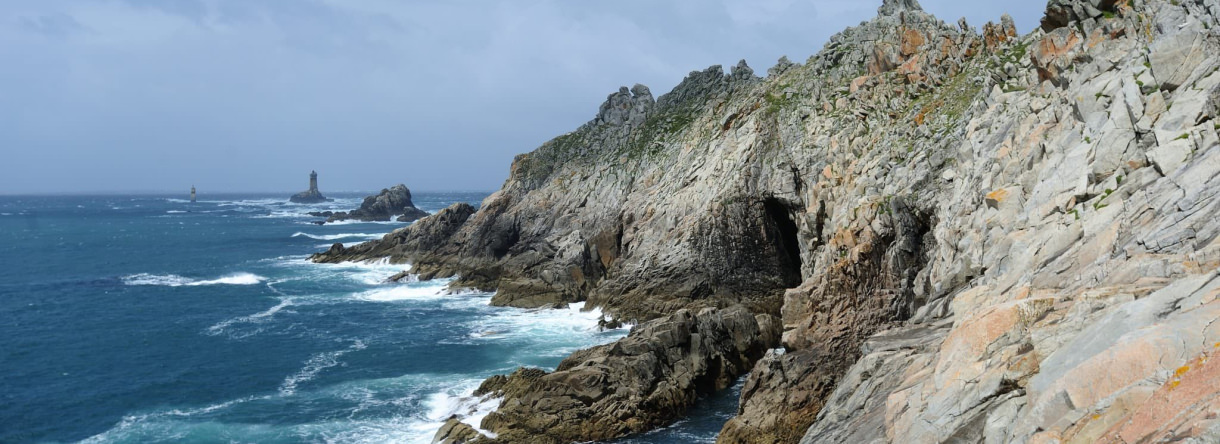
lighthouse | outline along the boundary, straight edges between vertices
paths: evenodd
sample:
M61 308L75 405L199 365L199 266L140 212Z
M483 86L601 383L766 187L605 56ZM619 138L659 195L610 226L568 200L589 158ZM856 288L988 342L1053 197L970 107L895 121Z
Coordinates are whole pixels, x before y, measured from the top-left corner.
M294 195L290 198L290 202L307 204L327 202L332 201L321 194L318 188L316 171L311 171L310 175L309 190Z
M192 203L196 203L196 190L194 186L192 185L190 193L190 202Z

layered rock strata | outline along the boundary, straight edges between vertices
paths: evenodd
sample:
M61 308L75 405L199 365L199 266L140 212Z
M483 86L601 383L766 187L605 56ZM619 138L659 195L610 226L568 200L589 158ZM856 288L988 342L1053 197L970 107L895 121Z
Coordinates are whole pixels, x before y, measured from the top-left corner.
M977 31L963 20L949 25L922 11L914 0L885 0L876 18L838 34L803 65L783 60L760 79L744 62L725 73L719 66L694 73L656 101L644 86L613 93L590 123L514 160L508 181L477 210L453 207L372 243L317 255L319 262L383 258L412 263L427 277L460 275L455 285L497 290L495 304L536 307L583 299L622 320L645 320L739 305L755 313L780 316L782 348L763 356L748 375L737 417L724 426L720 442L1133 442L1167 440L1210 442L1220 439L1211 357L1220 349L1220 240L1220 3L1215 0L1051 0L1039 29L1020 37L1006 17ZM559 443L610 436L575 433L590 416L550 415L544 395L570 389L550 379L524 398L507 395L492 423L505 442L526 442L510 431L554 429ZM628 386L626 380L605 378L580 386L598 394ZM665 418L670 406L640 405L646 418ZM629 360L605 358L605 365L630 368ZM665 423L639 420L633 432Z
M780 333L778 319L766 314L756 315L740 305L725 309L706 308L696 313L686 310L639 325L625 338L614 343L580 351L565 359L553 373L525 367L508 376L493 377L483 383L474 395L502 398L501 407L482 421L481 428L493 433L497 442L527 442L543 444L592 441L613 438L649 430L677 419L700 397L728 387L770 348L778 344ZM450 432L438 436L439 442L494 442L486 437L470 440L468 431L461 435ZM455 424L449 430L465 430Z

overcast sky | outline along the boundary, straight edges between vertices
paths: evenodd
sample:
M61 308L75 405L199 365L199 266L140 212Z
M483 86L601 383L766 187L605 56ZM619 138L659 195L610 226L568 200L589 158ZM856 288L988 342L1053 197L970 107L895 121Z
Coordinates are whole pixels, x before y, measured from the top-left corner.
M761 74L783 54L800 63L820 49L831 34L873 17L880 0L237 0L3 0L0 11L0 194L150 191L180 191L195 183L203 192L304 190L310 169L319 171L322 191L376 190L400 182L415 190L495 190L504 182L511 158L590 120L607 94L635 83L648 84L657 97L672 88L690 71L745 59ZM976 28L1008 11L1023 34L1032 30L1040 19L1044 1L922 0L924 9L951 23L963 15Z

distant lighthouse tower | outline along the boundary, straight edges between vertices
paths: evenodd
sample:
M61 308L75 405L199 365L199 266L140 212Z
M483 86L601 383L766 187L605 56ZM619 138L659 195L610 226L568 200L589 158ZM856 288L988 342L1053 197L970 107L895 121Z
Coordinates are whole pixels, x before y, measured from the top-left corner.
M192 203L196 203L196 190L194 186L192 185L190 193L190 202Z
M321 194L318 188L316 171L311 171L310 176L310 185L308 190L294 195L290 198L290 202L308 204L319 203L332 201Z

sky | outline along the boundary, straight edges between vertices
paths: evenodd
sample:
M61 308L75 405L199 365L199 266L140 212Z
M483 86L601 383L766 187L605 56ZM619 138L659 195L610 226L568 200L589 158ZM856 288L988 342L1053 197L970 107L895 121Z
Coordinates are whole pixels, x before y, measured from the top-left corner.
M608 94L636 83L646 84L658 97L678 84L689 72L744 59L761 75L783 54L800 63L819 50L833 33L874 17L879 0L4 0L0 12L0 194L174 192L197 186L201 192L296 191L306 189L309 170L318 170L321 191L368 191L403 183L415 191L496 190L505 181L512 158L591 120ZM964 16L976 28L1009 12L1023 34L1035 29L1045 3L990 0L920 0L924 9L951 23Z

